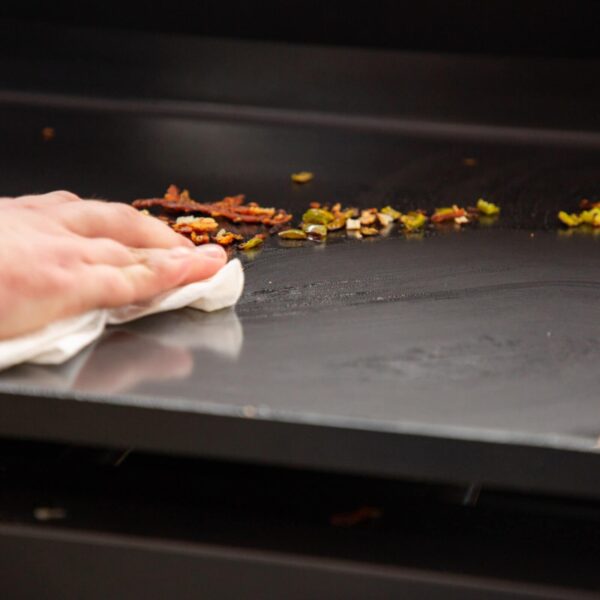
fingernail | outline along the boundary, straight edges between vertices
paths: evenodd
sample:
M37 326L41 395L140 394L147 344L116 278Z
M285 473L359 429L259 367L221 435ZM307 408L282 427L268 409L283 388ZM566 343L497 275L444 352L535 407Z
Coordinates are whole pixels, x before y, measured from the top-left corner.
M214 244L209 244L196 247L196 252L199 253L208 258L215 259L221 259L225 256L225 252L221 246Z

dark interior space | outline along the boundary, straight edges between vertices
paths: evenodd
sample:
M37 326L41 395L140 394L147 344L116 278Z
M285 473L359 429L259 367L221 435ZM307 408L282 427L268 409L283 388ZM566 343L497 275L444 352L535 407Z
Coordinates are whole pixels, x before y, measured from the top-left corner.
M595 0L574 0L570 2L547 2L543 0L451 0L444 2L437 0L422 0L418 2L403 0L355 0L351 2L332 2L313 0L296 0L255 2L207 0L156 0L149 4L140 2L109 0L99 3L58 0L50 3L27 0L5 0L0 8L0 17L83 26L174 33L312 44L358 46L417 51L552 56L597 56L599 51L597 28L599 3Z

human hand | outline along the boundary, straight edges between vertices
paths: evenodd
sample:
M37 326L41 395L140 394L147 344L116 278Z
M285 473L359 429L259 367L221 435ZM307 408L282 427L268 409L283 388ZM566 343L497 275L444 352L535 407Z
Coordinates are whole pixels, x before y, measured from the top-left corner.
M88 200L84 201L69 192L55 192L43 195L0 199L0 340L35 331L53 321L98 308L111 308L145 300L175 287L213 276L226 262L226 253L218 245L207 245L196 248L189 240L174 232L157 219L146 216L124 204Z

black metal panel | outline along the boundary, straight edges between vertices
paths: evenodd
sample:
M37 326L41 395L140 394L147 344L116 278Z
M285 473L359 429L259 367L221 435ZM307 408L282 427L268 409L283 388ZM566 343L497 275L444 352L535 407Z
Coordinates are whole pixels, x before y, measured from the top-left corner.
M476 597L591 598L598 594L599 576L597 569L599 518L599 503L499 493L488 489L471 494L457 487L431 486L403 482L194 460L64 446L0 444L0 565L3 592L10 597L175 597L243 598L369 597L464 598Z
M557 590L547 586L532 587L483 581L472 581L426 573L364 567L339 561L315 560L205 547L184 546L156 541L140 542L111 536L81 535L66 535L59 531L40 532L26 528L0 526L0 552L6 558L2 561L3 591L16 600L44 597L49 599L80 598L104 600L108 597L149 600L176 597L183 600L201 597L211 600L242 598L303 600L307 598L349 599L385 599L396 596L419 599L465 600L485 597L491 600L512 599L592 599L596 594L569 590Z

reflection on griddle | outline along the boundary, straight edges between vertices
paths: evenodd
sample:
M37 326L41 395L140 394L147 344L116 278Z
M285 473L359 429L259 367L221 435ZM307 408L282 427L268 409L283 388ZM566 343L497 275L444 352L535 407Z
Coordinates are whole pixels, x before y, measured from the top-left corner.
M236 360L241 350L243 342L243 329L234 309L227 309L211 313L207 313L190 309L184 309L154 315L119 326L118 330L135 334L147 340L151 340L172 346L195 350L206 350L228 359Z
M23 365L13 370L11 375L41 384L48 384L55 388L107 393L126 392L143 382L161 381L188 377L194 366L194 351L206 351L227 361L236 361L243 344L243 329L235 311L231 309L210 313L185 309L155 315L116 327L109 327L103 336L94 344L66 363L59 366Z

